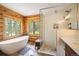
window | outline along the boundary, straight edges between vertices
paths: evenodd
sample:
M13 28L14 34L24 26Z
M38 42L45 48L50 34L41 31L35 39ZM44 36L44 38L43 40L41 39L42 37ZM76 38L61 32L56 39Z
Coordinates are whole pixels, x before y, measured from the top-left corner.
M12 28L11 20L9 18L5 18L5 33L7 36L11 36Z
M15 27L16 31L15 29L15 34L18 35L20 34L21 30L21 23L20 22L16 22Z
M34 25L35 23L35 34L39 34L40 28L39 22L35 22Z
M40 34L39 30L40 32L40 28L39 21L35 21L31 20L29 23L29 34L32 35L39 35Z
M20 34L21 30L21 23L16 21L13 19L9 18L5 18L5 36L10 37L14 36L18 36Z

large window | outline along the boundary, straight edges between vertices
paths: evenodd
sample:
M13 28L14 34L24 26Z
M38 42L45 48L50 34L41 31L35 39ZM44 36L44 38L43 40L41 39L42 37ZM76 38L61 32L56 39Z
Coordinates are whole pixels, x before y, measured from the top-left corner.
M5 36L10 37L14 36L18 36L20 34L21 30L21 23L16 21L13 19L9 18L5 18Z
M35 21L31 20L29 23L29 34L32 35L39 35L40 34L39 30L40 32L40 25L39 21Z

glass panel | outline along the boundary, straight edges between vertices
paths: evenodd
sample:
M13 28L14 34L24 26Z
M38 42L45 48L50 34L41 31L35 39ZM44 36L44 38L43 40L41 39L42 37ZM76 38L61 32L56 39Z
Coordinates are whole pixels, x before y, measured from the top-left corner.
M35 34L38 35L39 35L40 27L39 22L35 22Z
M8 27L8 20L9 19L5 18L5 34L9 36Z
M33 34L33 21L30 21L29 26L29 34Z
M6 37L14 36L18 36L20 34L21 30L21 23L16 21L13 19L9 18L5 18L5 33Z
M39 22L35 21L37 22L33 21L30 21L29 26L29 34L34 35L39 35L40 27Z
M15 31L17 36L18 34L19 36L21 29L21 23L20 22L16 22L15 30L16 29Z
M15 29L16 25L16 21L13 21L12 19L12 36L15 36L16 34Z
M5 28L5 32L7 36L11 36L12 28L12 26L10 18L6 18L5 21L5 26L6 24Z

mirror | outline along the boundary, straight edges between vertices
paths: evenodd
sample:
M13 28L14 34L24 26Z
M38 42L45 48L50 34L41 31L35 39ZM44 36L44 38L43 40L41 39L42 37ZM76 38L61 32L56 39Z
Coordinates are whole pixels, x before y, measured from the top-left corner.
M70 6L69 9L70 10L65 10L66 14L65 19L67 22L68 29L77 29L77 6L78 5L74 4Z

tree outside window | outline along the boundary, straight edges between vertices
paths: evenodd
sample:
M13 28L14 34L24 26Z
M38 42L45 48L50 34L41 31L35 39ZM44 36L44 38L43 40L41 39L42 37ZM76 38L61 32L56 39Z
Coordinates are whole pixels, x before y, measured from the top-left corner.
M14 20L14 19L6 17L5 20L5 36L10 37L14 36L18 36L20 34L21 30L21 23L17 21Z
M40 33L40 26L39 21L35 21L31 20L29 23L29 34L32 35L39 35Z

